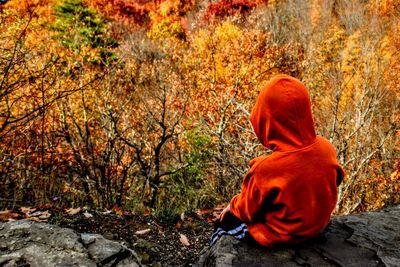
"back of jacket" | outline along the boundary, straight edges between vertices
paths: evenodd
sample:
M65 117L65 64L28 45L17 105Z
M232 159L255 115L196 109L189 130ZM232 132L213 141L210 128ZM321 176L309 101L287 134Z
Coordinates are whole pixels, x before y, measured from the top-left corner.
M343 178L344 172L337 162L334 147L325 139L315 135L314 124L312 118L310 100L306 89L301 82L289 76L281 75L270 81L262 90L251 115L251 120L255 133L263 145L273 150L271 155L254 159L250 163L250 169L243 180L241 192L231 200L231 211L238 217L247 224L250 233L257 242L265 246L270 246L280 243L296 243L313 237L327 225L337 200L337 186Z

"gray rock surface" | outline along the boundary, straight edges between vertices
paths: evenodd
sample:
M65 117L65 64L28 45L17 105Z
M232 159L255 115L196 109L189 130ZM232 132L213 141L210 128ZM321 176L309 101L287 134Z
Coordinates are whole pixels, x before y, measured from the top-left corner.
M27 220L22 220L6 223L0 223L0 267L12 267L17 266L22 267L73 266L91 267L92 266L115 266L119 267L128 266L135 267L141 265L134 251L116 242L108 240L100 235L94 234L79 234L70 229L42 223L37 223Z
M263 249L252 247L229 236L224 236L212 247L207 250L200 258L198 266L219 266L223 267L240 266L252 267L253 266L277 266L281 267L298 266L377 266L400 267L400 206L397 206L379 211L338 217L334 217L331 224L325 232L325 237L313 240L307 243L300 244L295 247L276 249Z

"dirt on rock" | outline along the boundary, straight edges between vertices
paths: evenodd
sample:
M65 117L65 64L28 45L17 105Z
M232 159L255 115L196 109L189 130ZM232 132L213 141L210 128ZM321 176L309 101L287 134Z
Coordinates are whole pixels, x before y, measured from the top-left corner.
M180 219L167 222L162 222L151 216L142 216L129 214L119 215L112 212L93 212L81 213L73 215L58 214L53 211L53 215L49 220L50 223L63 227L71 228L80 233L93 233L100 234L108 239L121 242L126 246L134 250L140 258L143 265L148 266L191 266L197 262L202 250L208 247L213 225L210 220L194 213L182 216Z

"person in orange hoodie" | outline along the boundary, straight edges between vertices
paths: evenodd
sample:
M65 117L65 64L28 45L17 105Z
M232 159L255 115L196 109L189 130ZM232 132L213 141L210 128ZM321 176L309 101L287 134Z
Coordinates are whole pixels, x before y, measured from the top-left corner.
M271 80L262 88L251 114L251 122L255 133L261 143L272 151L271 155L258 157L250 161L250 168L243 180L240 194L233 197L218 219L211 240L211 246L223 235L231 235L239 239L267 247L271 247L284 244L295 244L313 238L326 228L337 201L338 192L337 188L344 176L344 171L337 162L335 149L329 141L315 133L310 100L306 87L298 80L288 75L278 75Z

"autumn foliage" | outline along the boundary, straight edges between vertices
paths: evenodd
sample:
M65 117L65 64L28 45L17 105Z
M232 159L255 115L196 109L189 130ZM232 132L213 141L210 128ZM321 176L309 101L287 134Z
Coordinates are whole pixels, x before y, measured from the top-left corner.
M99 0L95 1L91 0L87 0L86 3L95 8L101 12L105 17L113 19L117 21L121 21L126 23L143 25L147 21L150 10L149 6L145 4L147 1L133 1L115 0L109 1Z
M205 15L205 19L209 20L214 19L220 19L224 18L228 16L237 15L243 15L249 12L253 9L258 5L263 4L267 4L269 0L248 1L250 0L221 0L214 3L210 3L207 8Z
M349 1L335 0L307 1L270 1L224 0L217 1L73 0L10 0L0 5L0 206L7 208L24 205L48 204L69 207L73 206L114 207L146 212L150 207L166 213L211 207L228 200L238 191L250 159L268 152L258 142L249 123L249 113L263 84L279 72L301 79L309 89L318 133L330 140L335 146L339 160L347 175L339 190L338 214L374 209L399 202L399 142L400 56L400 6L398 1Z

